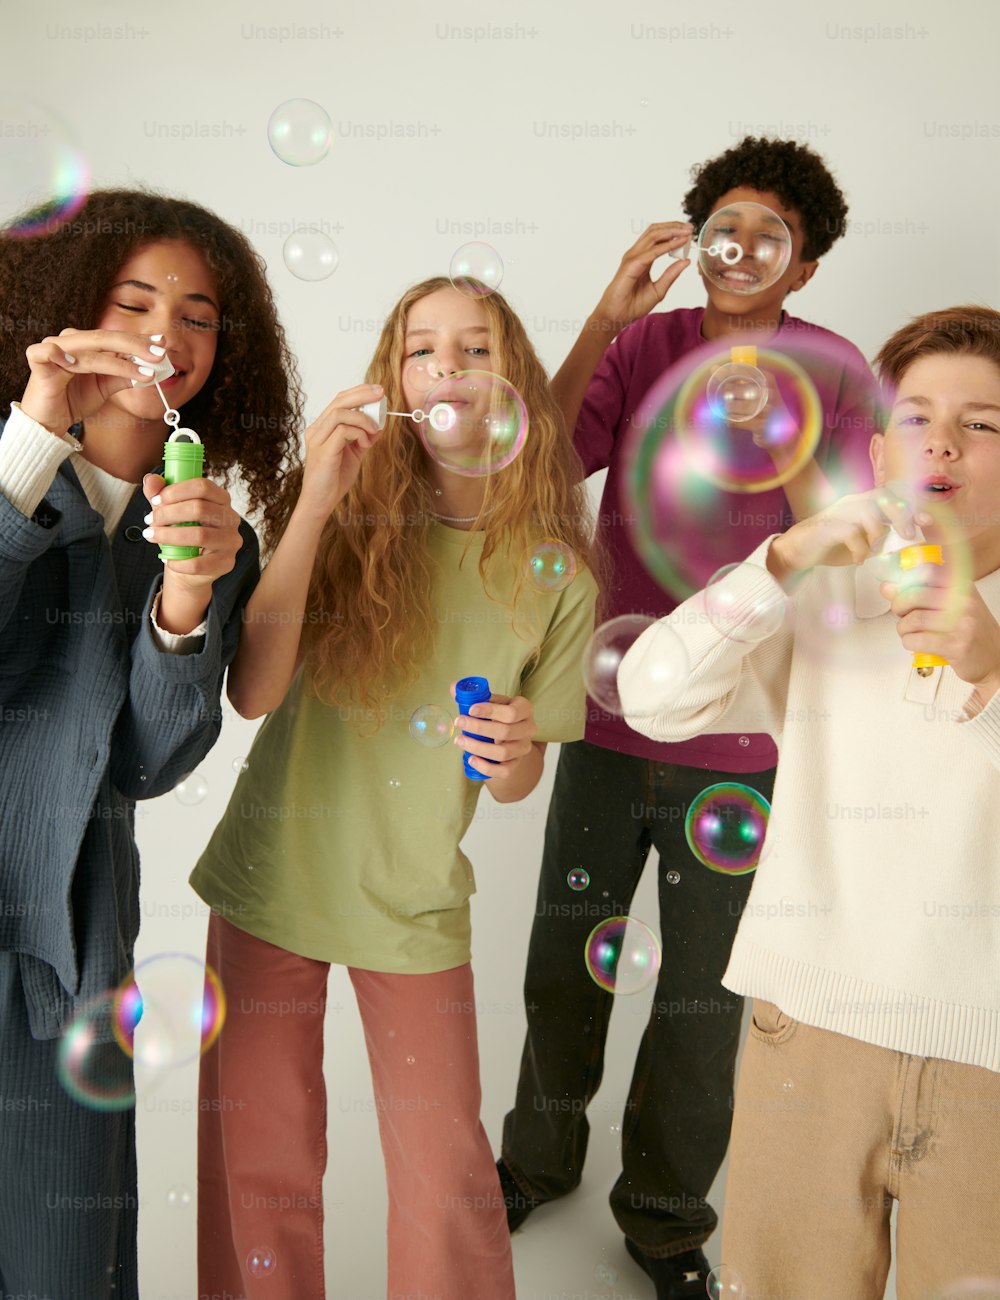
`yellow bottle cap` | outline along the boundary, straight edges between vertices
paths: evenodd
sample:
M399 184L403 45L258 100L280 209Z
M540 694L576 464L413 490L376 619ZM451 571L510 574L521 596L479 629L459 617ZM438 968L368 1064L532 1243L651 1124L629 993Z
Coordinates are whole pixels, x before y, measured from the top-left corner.
M898 552L899 566L905 571L924 563L943 565L942 545L927 543L909 545Z
M757 348L753 345L743 345L731 347L731 362L757 366Z

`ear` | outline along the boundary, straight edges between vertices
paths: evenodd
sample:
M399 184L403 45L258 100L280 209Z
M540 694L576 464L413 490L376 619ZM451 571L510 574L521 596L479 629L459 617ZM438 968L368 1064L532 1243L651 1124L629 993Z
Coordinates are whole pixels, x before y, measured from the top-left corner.
M869 455L872 466L875 487L881 487L886 483L884 446L884 434L876 433L872 435L869 450Z
M794 292L803 288L812 278L818 268L818 260L816 261L802 263L798 274L795 280L789 287L788 292Z

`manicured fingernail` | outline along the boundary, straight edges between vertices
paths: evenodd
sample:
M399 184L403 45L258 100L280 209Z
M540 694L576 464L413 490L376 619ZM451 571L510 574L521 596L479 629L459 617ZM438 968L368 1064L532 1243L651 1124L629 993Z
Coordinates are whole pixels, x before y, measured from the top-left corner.
M65 361L69 364L75 364L76 360L75 356L68 353L64 353L64 357Z
M155 357L163 357L166 353L166 349L160 346L150 345L149 350Z
M155 372L154 368L141 364L137 366L137 368L140 374L147 377L153 376Z
M152 341L157 343L162 341L164 337L161 333L153 336L150 336Z
M153 522L153 512L151 511L144 516L143 522L148 525Z
M156 506L161 505L161 496L158 494L151 499L151 505Z
M155 530L151 527L147 527L147 528L143 530L142 536L148 540L153 540Z

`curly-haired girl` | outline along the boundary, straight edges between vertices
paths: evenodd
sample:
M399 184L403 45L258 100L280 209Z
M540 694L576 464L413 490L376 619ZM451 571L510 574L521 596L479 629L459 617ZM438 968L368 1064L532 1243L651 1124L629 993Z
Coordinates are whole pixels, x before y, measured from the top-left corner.
M0 873L0 1092L5 1102L0 1147L0 1280L3 1291L73 1300L135 1300L137 1201L131 1063L110 1032L113 991L130 973L138 927L139 860L133 832L135 800L168 792L208 751L219 733L221 683L238 641L242 611L258 577L257 538L231 507L227 491L208 478L167 486L158 472L166 433L161 397L147 385L165 357L176 372L161 385L172 404L203 437L211 474L241 473L253 506L268 508L280 492L282 472L297 462L290 444L299 410L298 386L260 262L242 235L205 209L166 196L123 190L92 193L75 217L34 238L20 238L17 220L0 235L0 401L0 709ZM93 1041L84 1068L60 1070L60 1039L76 1025ZM182 521L197 558L161 562L156 550ZM240 424L247 405L281 433L249 434Z

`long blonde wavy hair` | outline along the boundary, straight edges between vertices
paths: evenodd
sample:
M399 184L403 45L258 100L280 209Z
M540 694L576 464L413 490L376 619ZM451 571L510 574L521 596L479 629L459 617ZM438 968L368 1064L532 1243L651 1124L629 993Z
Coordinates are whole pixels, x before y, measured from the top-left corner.
M411 685L434 651L436 624L428 540L435 500L423 445L406 417L389 416L381 437L364 458L356 482L324 526L312 574L303 637L310 688L326 703L365 710L380 726L387 702ZM486 531L478 570L492 599L490 575L495 563L512 564L516 575L510 604L516 619L531 547L543 538L557 540L576 554L578 566L593 569L591 510L582 481L582 468L549 387L548 378L519 318L499 292L481 298L489 329L490 370L505 377L523 397L530 421L523 449L509 466L486 477L482 510L473 527ZM452 284L441 275L412 286L388 314L365 380L383 386L390 410L401 410L405 331L409 311L420 299ZM301 470L288 488L297 495Z

